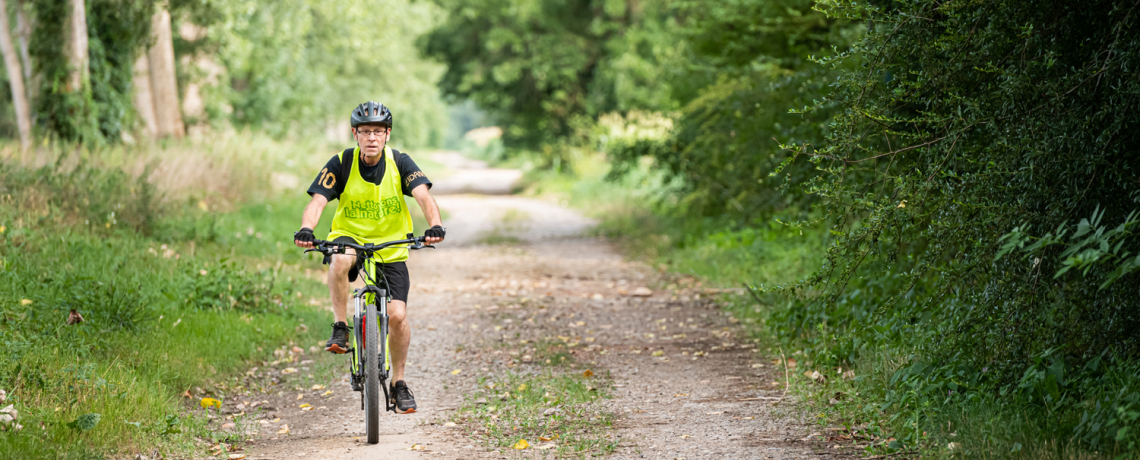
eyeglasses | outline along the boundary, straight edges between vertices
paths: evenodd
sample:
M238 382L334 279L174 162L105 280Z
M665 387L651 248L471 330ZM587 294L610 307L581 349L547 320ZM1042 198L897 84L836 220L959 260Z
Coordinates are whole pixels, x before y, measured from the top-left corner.
M374 136L378 138L382 136L387 133L387 130L377 130L373 131L363 130L357 130L357 134L367 139L368 138Z

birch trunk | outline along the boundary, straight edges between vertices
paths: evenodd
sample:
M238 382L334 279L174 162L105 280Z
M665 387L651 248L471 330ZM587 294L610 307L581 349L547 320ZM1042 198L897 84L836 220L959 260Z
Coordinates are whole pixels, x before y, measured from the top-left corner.
M28 0L18 0L16 7L16 20L17 26L16 35L18 48L22 59L25 90L29 103L35 101L40 89L41 78L39 74L34 72L34 66L29 51L29 45L34 23L28 16L27 12L28 6ZM32 125L35 126L37 118L37 110L33 104L30 108Z
M65 33L66 39L66 48L70 72L67 82L67 91L74 92L80 90L84 87L88 73L88 38L84 0L69 0L70 6L70 14Z
M183 137L185 133L178 96L170 14L165 10L161 10L152 17L152 31L154 44L148 52L148 59L150 79L150 88L156 131L159 136Z
M132 81L134 90L133 97L133 103L140 117L144 123L144 128L146 135L153 138L158 135L157 126L155 116L155 109L153 95L151 88L150 76L148 60L148 56L144 54L136 60L133 69L133 77Z
M27 16L25 9L25 0L18 0L16 3L16 33L18 48L23 66L23 71L25 82L32 82L32 65L29 52L29 42L32 29L32 25ZM31 99L31 92L29 88L29 99Z
M0 0L0 48L8 75L22 148L26 150L31 146L31 122L28 98L24 85L24 76L21 70L20 58L11 38L6 1Z

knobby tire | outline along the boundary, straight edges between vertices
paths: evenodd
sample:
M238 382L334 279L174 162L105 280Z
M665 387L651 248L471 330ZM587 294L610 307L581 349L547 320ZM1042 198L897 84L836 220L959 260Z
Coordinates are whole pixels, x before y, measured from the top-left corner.
M376 444L379 440L379 426L380 404L382 399L378 353L380 349L379 319L376 304L368 304L366 308L365 346L361 361L365 371L365 380L364 384L367 440L368 444Z

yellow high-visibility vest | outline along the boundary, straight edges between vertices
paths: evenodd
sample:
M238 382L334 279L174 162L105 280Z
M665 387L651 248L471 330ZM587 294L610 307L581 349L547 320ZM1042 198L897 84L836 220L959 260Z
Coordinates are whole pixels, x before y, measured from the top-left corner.
M341 161L352 161L352 168L343 191L339 197L339 203L331 225L332 230L328 237L330 241L342 236L352 237L359 244L372 243L376 244L406 238L407 234L413 231L412 219L402 193L400 176L390 148L386 146L382 155L385 162L385 174L379 185L368 182L360 175L360 147L353 150L351 159L345 158L343 152ZM376 253L376 261L387 263L403 261L407 260L409 251L405 246L386 249Z

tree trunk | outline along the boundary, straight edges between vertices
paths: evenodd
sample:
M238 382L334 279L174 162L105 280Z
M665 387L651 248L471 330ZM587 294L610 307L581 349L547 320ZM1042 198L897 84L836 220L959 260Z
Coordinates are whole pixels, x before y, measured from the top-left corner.
M140 117L144 121L145 129L145 133L150 137L154 137L158 135L157 126L155 116L155 106L151 86L148 59L147 55L143 54L136 61L133 67L133 78L132 80L134 89L133 98L134 105Z
M32 65L29 50L29 42L32 29L32 25L25 10L25 0L18 0L16 3L16 33L18 48L23 66L23 74L26 82L32 82ZM29 88L29 100L32 92Z
M181 138L185 133L178 96L170 14L165 10L161 10L152 17L152 37L155 43L148 52L148 59L150 79L150 93L152 97L154 117L157 135Z
M88 38L84 0L69 0L70 6L70 15L66 30L66 48L70 73L67 82L67 91L72 92L82 89L87 79L88 71Z
M24 85L24 77L21 69L20 60L10 35L6 1L0 0L0 53L2 53L10 84L22 149L28 149L31 144L31 122L29 106L27 95Z

